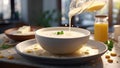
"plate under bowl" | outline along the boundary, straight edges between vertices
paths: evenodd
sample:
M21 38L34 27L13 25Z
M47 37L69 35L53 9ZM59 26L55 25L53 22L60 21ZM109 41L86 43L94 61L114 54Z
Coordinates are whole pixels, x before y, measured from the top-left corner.
M85 56L66 56L60 57L52 55L53 56L55 57L52 57L48 55L43 55L45 56L41 55L37 56L37 55L28 54L24 53L25 48L30 47L28 46L32 46L32 45L37 43L35 39L30 39L32 40L27 40L20 43L16 45L15 50L16 48L17 53L21 55L23 57L33 62L41 63L50 64L73 64L80 63L84 63L88 61L96 59L100 57L102 56L100 55L103 55L107 50L107 46L104 44L100 42L92 40L89 40L87 44L86 45L86 46L91 47L96 47L98 49L98 53L93 55Z

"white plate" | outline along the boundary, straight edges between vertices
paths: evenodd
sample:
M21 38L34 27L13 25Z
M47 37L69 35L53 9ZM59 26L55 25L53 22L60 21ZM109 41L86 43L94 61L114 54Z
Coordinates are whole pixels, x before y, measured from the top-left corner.
M79 50L75 53L74 54L64 55L54 55L48 52L47 52L38 45L35 39L30 39L32 40L27 40L20 43L15 46L17 47L15 47L18 54L19 54L25 58L32 61L41 63L54 64L72 64L83 63L87 61L93 60L98 58L102 56L100 55L103 55L107 50L107 46L104 44L100 42L92 40L89 40L87 44L85 45ZM28 49L29 50L33 51L31 52L29 51L31 53L28 53Z

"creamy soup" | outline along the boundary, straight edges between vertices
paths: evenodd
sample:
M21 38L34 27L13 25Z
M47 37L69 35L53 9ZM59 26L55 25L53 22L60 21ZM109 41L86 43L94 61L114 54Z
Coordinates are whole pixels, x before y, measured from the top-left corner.
M66 30L66 32L64 29L63 34L59 34L57 33L62 31L58 30L55 30L53 31L44 31L39 33L40 35L48 37L59 38L73 38L85 36L86 35L80 32L72 31L67 30L69 31Z

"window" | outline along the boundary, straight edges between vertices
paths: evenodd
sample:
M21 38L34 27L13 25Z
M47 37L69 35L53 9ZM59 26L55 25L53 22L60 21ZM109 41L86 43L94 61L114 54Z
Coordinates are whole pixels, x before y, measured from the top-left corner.
M0 19L5 19L3 20L12 19L16 20L19 16L19 14L21 10L20 4L21 4L20 0L0 0Z
M10 0L0 0L0 18L6 19L10 18L10 12L11 14L10 5Z
M62 0L62 4L61 2L62 6L62 23L60 24L64 24L62 25L67 24L68 24L68 14L69 10L70 0Z
M120 24L118 21L118 20L120 17L120 0L113 0L113 16L112 14L113 20L113 24Z

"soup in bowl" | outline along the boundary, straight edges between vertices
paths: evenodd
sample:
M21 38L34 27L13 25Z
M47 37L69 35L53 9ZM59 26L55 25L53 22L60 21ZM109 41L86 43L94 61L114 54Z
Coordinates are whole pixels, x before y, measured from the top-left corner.
M84 44L86 44L89 39L90 33L91 32L85 29L72 27L71 28L69 31L69 27L48 27L50 28L46 28L38 29L35 33L35 37L38 43L40 44L42 48L51 53L56 54L67 54L72 53L76 51L81 48Z

